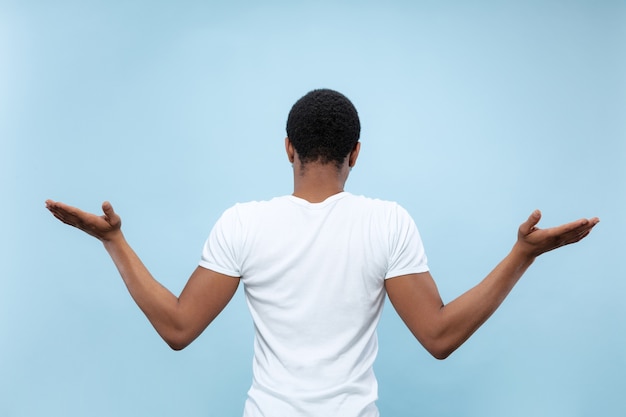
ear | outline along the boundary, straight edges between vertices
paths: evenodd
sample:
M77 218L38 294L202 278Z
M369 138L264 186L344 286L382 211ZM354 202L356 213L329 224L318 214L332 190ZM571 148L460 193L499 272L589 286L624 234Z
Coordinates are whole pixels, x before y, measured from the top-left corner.
M351 168L355 166L359 154L360 148L360 142L357 142L349 155L349 167Z
M294 164L295 154L295 149L293 145L288 137L286 137L285 140L285 149L290 163Z

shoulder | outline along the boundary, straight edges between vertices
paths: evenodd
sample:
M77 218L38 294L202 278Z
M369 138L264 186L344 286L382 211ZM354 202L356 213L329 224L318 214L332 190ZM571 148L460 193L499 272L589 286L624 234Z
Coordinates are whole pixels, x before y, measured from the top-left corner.
M394 201L386 200L359 195L348 194L347 198L345 200L356 209L356 208L373 213L385 214L390 216L394 215L409 216L408 212L398 203Z
M245 219L261 215L265 213L270 213L275 212L288 204L288 196L281 196L266 200L256 200L236 203L224 211L221 217L229 219Z
M262 210L272 209L281 206L287 205L289 201L289 196L280 196L265 200L257 200L242 202L237 203L229 208L228 210L240 212L252 212Z

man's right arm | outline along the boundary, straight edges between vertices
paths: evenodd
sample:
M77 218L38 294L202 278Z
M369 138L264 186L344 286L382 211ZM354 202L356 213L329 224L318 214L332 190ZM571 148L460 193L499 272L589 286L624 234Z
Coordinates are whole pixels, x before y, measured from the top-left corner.
M202 267L197 267L189 279L179 297L177 297L153 278L148 270L120 233L113 239L103 242L118 270L133 299L146 316L158 333L173 350L181 350L195 340L231 300L239 284L239 278L227 276Z
M121 220L108 202L103 204L104 216L97 216L61 203L48 200L46 206L56 218L97 238L101 241L114 262L132 297L159 334L172 349L179 350L184 348L198 336L226 306L234 294L239 284L239 279L225 275L200 267L196 268L178 298L157 281L153 277L127 242L121 230Z

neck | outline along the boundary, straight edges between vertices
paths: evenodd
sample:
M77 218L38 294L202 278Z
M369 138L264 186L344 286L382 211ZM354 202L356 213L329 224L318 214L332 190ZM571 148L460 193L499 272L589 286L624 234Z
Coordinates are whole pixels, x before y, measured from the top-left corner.
M304 199L312 203L322 202L331 196L344 191L344 186L348 175L349 169L346 164L338 169L334 163L323 164L316 162L310 162L304 165L300 164L299 161L294 161L294 196Z

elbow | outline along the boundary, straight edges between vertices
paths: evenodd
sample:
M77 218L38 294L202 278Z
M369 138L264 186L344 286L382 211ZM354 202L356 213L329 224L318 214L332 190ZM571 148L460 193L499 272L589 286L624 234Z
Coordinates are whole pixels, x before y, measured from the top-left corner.
M450 356L453 351L454 350L428 350L429 352L435 359L440 360L444 360Z
M443 360L449 357L458 347L457 345L449 343L447 341L439 339L433 339L429 341L423 342L421 343L427 351L437 360Z
M175 351L180 351L187 347L190 344L174 342L170 341L166 341L166 342L171 349Z
M175 351L180 351L187 347L194 340L183 333L177 332L170 335L162 335L163 339L170 348Z

